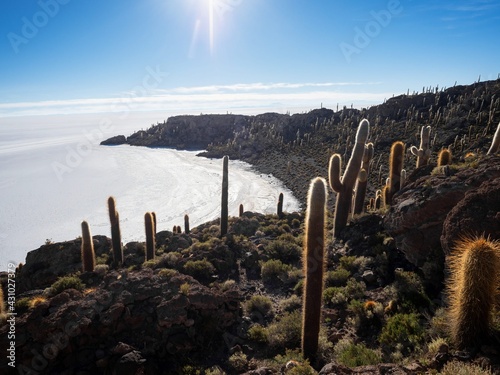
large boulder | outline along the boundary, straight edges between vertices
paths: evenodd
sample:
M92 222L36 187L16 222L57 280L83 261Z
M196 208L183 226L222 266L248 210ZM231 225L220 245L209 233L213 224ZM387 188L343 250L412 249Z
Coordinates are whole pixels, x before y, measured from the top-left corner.
M458 169L446 168L436 174L420 178L404 187L393 199L393 204L384 220L385 229L395 238L397 247L402 251L410 262L418 266L423 266L425 262L442 262L444 256L441 246L441 235L443 231L443 225L447 217L457 204L465 198L467 193L475 191L486 181L492 181L500 177L500 156L487 156L468 167ZM485 192L479 197L475 198L477 205L481 205ZM489 226L485 222L477 224L476 229ZM496 216L488 213L484 218ZM487 201L483 201L483 206L488 205ZM492 192L492 196L496 195Z
M443 226L441 238L441 245L446 254L451 251L456 240L463 236L478 236L483 235L493 240L500 240L500 178L494 178L496 179L484 181L479 188L467 192L465 196L451 211L447 216Z

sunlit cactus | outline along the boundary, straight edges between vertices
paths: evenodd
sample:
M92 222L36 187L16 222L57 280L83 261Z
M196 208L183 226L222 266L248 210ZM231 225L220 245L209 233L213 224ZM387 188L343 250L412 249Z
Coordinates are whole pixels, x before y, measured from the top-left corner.
M360 170L365 149L365 144L369 134L369 122L365 119L360 122L357 131L356 138L356 142L353 149L351 157L348 163L344 174L341 179L341 157L338 153L331 156L329 166L329 182L331 187L337 194L334 218L334 228L333 233L334 237L338 236L341 231L346 227L352 200L354 186Z
M421 136L420 134L421 139L420 146L418 149L414 146L410 147L410 151L413 155L417 156L417 160L416 167L419 168L428 164L429 159L431 154L430 146L430 142L431 126L422 126L421 131Z
M305 277L303 299L302 343L302 350L304 357L312 361L317 354L320 325L323 285L325 234L325 221L327 196L326 183L324 179L317 177L311 182L308 194L308 201L305 225L305 234L303 256L304 273Z
M449 261L450 276L447 282L447 288L450 302L449 315L450 332L454 343L460 349L477 346L485 342L490 333L492 312L500 283L500 243L496 241L490 241L481 237L463 238L456 243Z

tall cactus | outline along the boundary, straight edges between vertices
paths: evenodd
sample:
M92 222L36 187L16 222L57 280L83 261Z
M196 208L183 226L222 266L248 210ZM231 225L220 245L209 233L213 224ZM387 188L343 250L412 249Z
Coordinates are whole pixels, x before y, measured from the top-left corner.
M220 227L221 237L227 234L228 226L228 163L229 159L228 156L224 156L223 161L223 166L222 189L221 213Z
M323 284L324 262L325 230L325 221L327 194L326 182L323 178L317 177L311 182L308 194L308 201L306 217L306 230L303 253L303 261L305 278L303 300L302 343L301 347L304 357L312 361L317 354L320 325Z
M420 146L418 149L414 146L410 147L410 151L413 155L417 156L417 160L416 167L419 168L427 165L431 154L430 146L430 142L431 126L422 126L421 131L421 136L420 134L421 139Z
M360 176L359 174L355 190L355 194L353 214L361 214L363 211L365 206L364 203L366 195L367 188L368 182L368 178L370 171L370 163L372 159L374 154L374 150L373 143L369 142L371 143L366 144L361 167ZM366 172L366 177L361 174L362 169Z
M360 122L357 131L356 138L356 142L353 149L352 154L341 180L340 174L341 172L341 156L337 154L332 155L329 165L329 182L331 187L337 194L335 210L334 227L333 234L335 238L346 226L349 214L354 186L359 173L365 149L365 143L369 134L369 121L365 119Z
M438 157L437 165L438 167L447 165L451 164L452 154L446 147L439 152Z
M277 216L280 218L284 217L283 216L283 206L284 198L283 193L280 193L279 196L277 206Z
M488 154L493 154L497 153L500 147L500 122L498 125L492 141L492 143L487 153Z
M404 143L400 141L395 141L392 146L390 153L390 166L389 185L387 193L387 199L386 204L391 205L393 196L400 190L401 184L401 172L403 168L404 156L405 151L405 147Z
M88 223L86 221L82 221L81 225L82 231L82 239L81 252L82 264L83 272L91 272L94 270L96 261L95 260L95 254L94 250L93 241Z
M185 213L184 220L185 233L188 234L190 233L190 231L189 216L186 214Z
M123 263L123 251L121 243L121 233L119 223L119 214L116 210L116 200L111 195L108 199L108 208L111 227L112 247L115 268Z
M239 217L242 217L244 213L244 208L243 204L240 204L239 207Z
M153 260L155 257L155 243L154 224L153 217L151 213L147 212L144 217L145 221L146 246L146 261L149 260Z
M451 336L457 347L461 349L478 345L489 335L491 324L491 313L495 303L495 298L500 282L500 276L498 272L500 265L500 242L487 240L480 237L478 238L464 238L456 244L449 260L450 270L450 277L447 283L447 288L450 299L449 318Z

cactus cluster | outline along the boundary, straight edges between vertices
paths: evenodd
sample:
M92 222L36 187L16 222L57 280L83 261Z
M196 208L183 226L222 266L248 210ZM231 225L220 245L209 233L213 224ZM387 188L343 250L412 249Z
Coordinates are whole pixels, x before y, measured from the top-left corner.
M335 209L334 227L333 234L335 238L346 226L350 211L354 186L358 177L362 162L365 149L365 144L369 134L369 121L365 119L360 122L357 130L356 139L352 154L342 178L340 177L341 169L341 157L338 153L331 156L329 166L329 182L331 187L337 194Z
M420 146L418 149L414 146L410 147L410 152L417 157L417 161L416 166L418 168L425 166L428 164L431 153L430 146L430 142L431 126L422 126L420 135L421 139Z
M324 179L318 177L311 182L308 194L308 200L306 216L306 224L303 254L303 260L305 280L304 286L303 303L302 342L302 351L305 358L313 360L317 352L320 324L323 284L324 262L326 202L327 198L326 183Z

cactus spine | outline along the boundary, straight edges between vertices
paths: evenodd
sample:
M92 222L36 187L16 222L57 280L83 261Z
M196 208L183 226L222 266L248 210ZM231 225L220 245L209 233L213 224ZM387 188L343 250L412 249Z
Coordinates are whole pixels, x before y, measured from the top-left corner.
M221 237L227 234L228 226L228 160L228 156L224 156L223 161L223 167L222 190L221 214L220 228L221 232Z
M365 119L360 122L357 131L356 138L356 142L353 149L351 157L348 163L342 179L340 178L341 166L341 156L337 154L332 155L329 165L329 182L331 187L337 194L334 218L334 228L333 235L336 236L346 227L349 214L354 186L359 173L365 149L365 143L368 137L369 131L369 122Z
M363 212L368 182L368 178L370 171L370 163L373 157L374 153L373 143L369 142L371 143L366 144L362 162L361 169L356 186L355 190L355 194L353 214L360 214ZM361 175L364 169L366 176Z
M116 210L116 203L114 197L110 196L108 199L108 208L110 220L111 228L112 245L114 261L114 265L117 266L121 265L123 262L123 251L121 243L121 235L119 223L119 214Z
M455 246L449 261L450 271L450 277L447 284L448 293L450 298L450 307L449 312L450 332L454 342L461 349L478 345L490 334L491 312L494 306L500 279L498 272L500 265L500 241L490 241L480 237L475 238L466 238L459 240Z
M498 125L492 141L492 143L487 153L488 154L493 154L497 153L500 147L500 122Z
M185 213L184 220L185 233L188 234L190 233L189 216L186 214Z
M283 206L284 198L283 193L280 193L279 196L277 206L277 214L279 218L282 218L283 216Z
M88 223L86 221L82 221L81 225L82 231L82 241L81 252L82 264L83 272L93 272L95 265L95 255L92 237Z
M301 346L304 357L308 359L313 360L317 353L320 324L323 286L324 260L325 224L326 202L327 198L326 183L324 179L317 177L311 182L308 194L308 201L306 217L306 233L304 242L303 261L305 278L303 302L302 341Z
M429 146L430 142L431 126L422 126L421 131L421 139L420 146L418 149L414 146L410 147L410 152L417 157L417 162L416 167L419 168L427 165L430 157L431 151Z
M447 165L451 164L451 161L452 157L451 152L447 149L445 148L441 150L438 155L438 160L437 165L438 167Z
M392 144L390 155L390 171L388 188L387 195L386 200L387 198L386 204L391 205L392 203L392 199L396 192L400 190L401 184L401 172L403 168L404 157L405 147L404 143L400 141L397 141Z
M146 245L146 261L149 260L153 260L155 257L155 245L154 224L153 217L151 213L147 212L144 217L145 219L145 223Z

